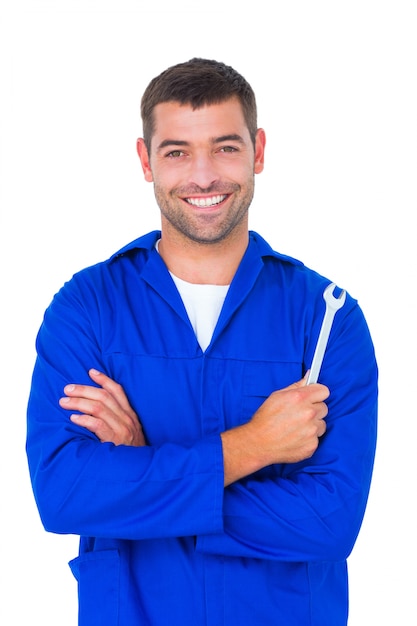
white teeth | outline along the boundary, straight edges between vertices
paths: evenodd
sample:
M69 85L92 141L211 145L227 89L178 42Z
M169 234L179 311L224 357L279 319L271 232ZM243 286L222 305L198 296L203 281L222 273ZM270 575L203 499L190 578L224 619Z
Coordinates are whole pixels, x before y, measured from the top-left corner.
M221 203L226 197L226 195L219 195L211 197L203 198L187 198L187 202L195 206L202 207L209 207Z

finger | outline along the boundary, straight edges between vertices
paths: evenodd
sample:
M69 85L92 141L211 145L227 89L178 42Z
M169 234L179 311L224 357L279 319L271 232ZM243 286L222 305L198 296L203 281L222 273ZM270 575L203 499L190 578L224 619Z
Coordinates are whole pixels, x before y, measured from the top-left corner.
M289 390L292 389L297 389L306 386L307 376L308 376L308 372L307 371L303 378L299 380L284 388Z
M71 398L71 401L64 401L64 398L61 398L60 403L62 407L62 403L66 404L66 408L73 408L82 412L95 414L96 409L101 411L100 405L117 414L123 413L123 410L115 397L110 393L102 388L90 385L80 385L70 384L65 386L64 391L67 397ZM95 406L94 410L89 409L90 406ZM93 403L90 405L85 402Z
M100 442L110 442L116 445L124 444L137 447L146 445L146 443L140 423L137 420L133 427L128 423L124 424L119 421L114 421L113 424L110 420L94 417L96 416L85 414L72 414L69 419L79 426L83 427L96 435Z
M330 391L327 386L320 383L313 383L309 385L305 384L301 392L306 395L309 399L313 403L325 401L330 395Z
M60 406L67 410L78 411L83 417L74 417L73 421L81 425L95 433L101 441L111 441L116 444L123 443L130 445L145 445L142 429L136 414L132 409L126 412L107 390L96 387L70 384L63 390L73 395L62 397L59 401Z
M93 432L99 437L101 441L111 441L116 444L123 443L138 445L144 445L144 439L141 424L133 410L130 413L123 410L118 403L114 403L116 408L109 406L109 398L111 398L107 391L98 389L101 394L100 400L77 397L71 397L65 396L59 400L60 406L67 410L78 411L82 417L77 416L73 416L73 421L85 427ZM103 397L105 401L101 401Z
M75 397L65 396L59 399L60 406L68 410L77 411L84 414L90 415L104 419L109 419L110 416L114 414L114 411L105 404L99 400L76 396Z
M98 384L110 394L117 402L123 410L132 415L136 415L130 405L126 395L122 386L118 383L102 372L101 372L93 368L89 370L89 375L92 380Z
M78 397L93 400L99 400L102 394L102 390L98 387L92 385L88 385L74 384L70 383L64 387L64 393L68 396L73 398Z
M308 370L302 379L278 391L284 391L298 390L302 393L302 397L308 398L312 402L321 402L327 399L330 395L330 391L327 386L320 383L316 383L309 385L306 384L308 375Z
M301 379L293 383L284 389L295 389L307 386L307 382L310 371L311 370L307 370L304 375Z
M325 419L320 419L318 425L318 437L322 437L326 431L327 429L327 425Z
M91 432L96 435L101 442L106 441L111 441L112 437L111 436L112 432L104 421L96 418L91 415L83 414L74 414L70 416L70 420L79 426L83 427Z

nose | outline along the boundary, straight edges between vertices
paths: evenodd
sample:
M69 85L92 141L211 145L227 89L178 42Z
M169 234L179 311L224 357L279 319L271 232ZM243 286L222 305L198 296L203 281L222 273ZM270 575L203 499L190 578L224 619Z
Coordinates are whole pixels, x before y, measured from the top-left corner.
M204 190L210 188L215 182L219 180L219 173L213 158L212 158L210 154L197 154L199 155L194 155L190 162L189 178L189 182L196 185Z

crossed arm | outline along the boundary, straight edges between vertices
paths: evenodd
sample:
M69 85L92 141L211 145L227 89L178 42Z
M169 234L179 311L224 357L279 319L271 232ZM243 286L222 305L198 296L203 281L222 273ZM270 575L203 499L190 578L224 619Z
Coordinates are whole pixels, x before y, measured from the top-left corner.
M328 387L320 384L307 385L305 378L286 388L273 392L266 400L247 423L221 433L224 462L224 480L225 486L264 467L276 463L293 463L311 457L318 445L319 439L326 430L325 418L328 411L325 401L329 395ZM101 442L111 442L116 445L145 446L146 442L139 418L133 410L121 385L97 370L91 369L88 375L97 386L68 384L64 390L65 396L60 399L60 407L80 413L71 413L70 420L94 433Z

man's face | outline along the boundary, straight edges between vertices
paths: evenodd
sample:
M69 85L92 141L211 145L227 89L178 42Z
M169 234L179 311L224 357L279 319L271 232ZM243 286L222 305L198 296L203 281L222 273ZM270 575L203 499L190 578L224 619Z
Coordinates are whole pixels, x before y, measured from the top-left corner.
M138 150L146 180L154 183L155 196L161 211L163 230L199 243L212 243L224 240L236 230L247 233L248 221L248 209L254 193L254 174L263 170L264 131L258 131L255 149L251 140L238 99L234 99L194 110L190 106L172 102L157 105L155 109L155 130L151 143L151 151L148 155L142 139L138 143Z

